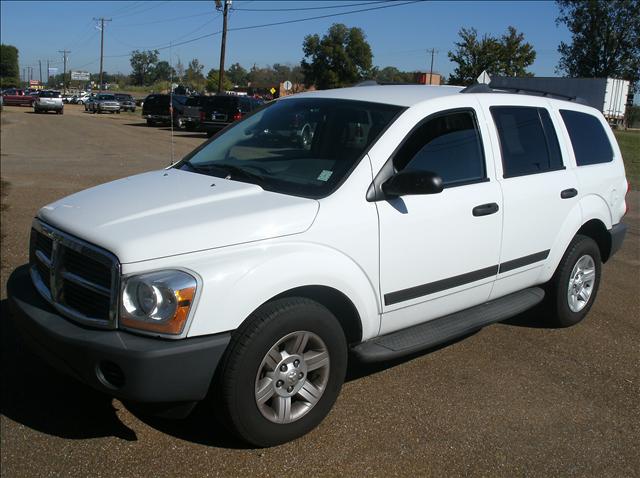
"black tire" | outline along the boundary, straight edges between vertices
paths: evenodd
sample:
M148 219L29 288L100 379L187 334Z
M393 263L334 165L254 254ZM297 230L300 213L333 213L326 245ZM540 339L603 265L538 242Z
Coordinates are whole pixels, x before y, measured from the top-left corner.
M147 119L146 122L147 122L147 126L151 126L149 127L155 126L156 122L150 119Z
M216 373L211 400L218 415L232 432L245 441L259 447L273 446L301 437L317 426L330 411L339 393L345 377L347 362L347 343L340 324L330 311L317 302L304 298L284 298L266 304L252 314L234 334ZM287 335L299 331L311 332L323 341L329 356L329 369L327 382L321 397L310 410L294 421L284 424L274 423L263 416L256 402L255 391L258 370L268 351Z
M558 327L568 327L579 323L587 314L595 301L599 287L601 272L601 260L600 249L594 240L590 237L578 234L572 240L560 262L553 277L546 287L547 296L545 300L546 310L550 325ZM578 312L570 309L568 296L569 282L573 270L578 261L585 255L591 256L595 266L595 275L591 293L585 305Z

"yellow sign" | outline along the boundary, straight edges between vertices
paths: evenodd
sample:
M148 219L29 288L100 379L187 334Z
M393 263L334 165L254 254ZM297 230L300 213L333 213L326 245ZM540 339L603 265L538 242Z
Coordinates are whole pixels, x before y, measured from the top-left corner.
M270 94L275 94L276 92L276 90L273 86L269 91L272 93Z

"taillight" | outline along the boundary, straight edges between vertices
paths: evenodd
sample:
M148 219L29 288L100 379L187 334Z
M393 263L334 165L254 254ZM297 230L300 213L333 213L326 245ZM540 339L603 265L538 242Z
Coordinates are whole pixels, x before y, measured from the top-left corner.
M242 117L242 113L240 112L236 112L233 116L233 121L237 121L241 119Z

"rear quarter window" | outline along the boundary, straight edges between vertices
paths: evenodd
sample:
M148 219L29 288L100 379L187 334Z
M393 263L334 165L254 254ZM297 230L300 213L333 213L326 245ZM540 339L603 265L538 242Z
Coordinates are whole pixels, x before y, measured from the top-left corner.
M613 151L608 137L600 120L594 116L589 114L568 110L559 110L569 134L577 165L581 166L597 164L609 162L613 161Z

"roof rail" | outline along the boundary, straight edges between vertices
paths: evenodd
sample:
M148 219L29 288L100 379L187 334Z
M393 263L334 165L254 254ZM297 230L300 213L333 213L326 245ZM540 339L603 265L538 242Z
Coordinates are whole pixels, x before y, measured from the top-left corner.
M498 86L492 89L491 85L475 83L461 90L460 93L511 93L546 97L566 100L586 105L590 104L582 98L558 93L535 89L503 86Z

